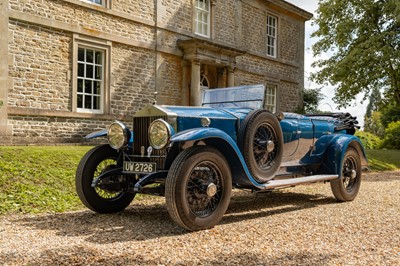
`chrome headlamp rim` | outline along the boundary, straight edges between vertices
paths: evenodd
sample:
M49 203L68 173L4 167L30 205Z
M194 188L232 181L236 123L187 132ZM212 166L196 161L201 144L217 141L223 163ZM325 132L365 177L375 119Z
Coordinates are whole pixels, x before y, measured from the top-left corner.
M169 123L162 119L155 119L150 125L148 129L148 137L151 147L158 150L163 149L168 146L168 145L173 134L173 130L171 125ZM163 142L164 143L156 144L153 137L152 129L156 124L164 126L165 132L167 136Z
M130 132L127 126L123 124L123 123L119 121L115 121L108 127L107 134L108 142L110 146L114 149L118 150L124 147L128 144L130 137Z

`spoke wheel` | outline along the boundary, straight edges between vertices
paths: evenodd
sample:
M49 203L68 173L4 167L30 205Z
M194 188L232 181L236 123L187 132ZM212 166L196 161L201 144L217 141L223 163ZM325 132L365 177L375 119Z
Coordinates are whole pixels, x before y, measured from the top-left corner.
M126 192L121 189L120 182L126 182L125 177L123 176L115 176L109 177L107 181L101 182L94 188L91 186L93 181L101 174L109 170L116 168L118 155L117 151L113 149L108 145L101 145L93 148L81 159L76 172L76 187L77 193L80 199L85 206L94 211L100 213L110 213L124 210L131 202L136 194Z
M115 199L119 198L123 193L122 191L114 191L101 183L99 183L94 189L98 196L104 199L112 200ZM115 168L117 163L116 158L107 158L100 162L96 168L93 177L92 181L105 172L109 170L111 170Z
M168 174L165 191L167 207L169 213L171 217L177 224L186 229L192 231L211 228L217 224L222 218L229 204L230 200L232 186L230 168L223 155L216 148L205 146L197 146L185 150L178 155L171 167Z
M355 149L350 147L346 152L342 164L342 171L340 179L336 180L333 180L330 182L332 191L335 197L339 201L352 201L357 196L361 183L361 165L360 158L358 153Z
M267 123L263 123L256 129L255 134L253 138L253 153L254 159L260 169L264 170L268 170L273 167L274 161L277 155L277 149L274 148L277 143L277 133L271 125Z
M275 174L279 169L283 154L283 136L279 121L274 115L267 111L263 110L258 110L249 114L243 122L239 133L238 144L241 150L248 168L256 181L260 183L264 183L273 178Z
M192 171L189 175L187 187L187 200L190 210L195 216L200 217L206 217L212 214L217 208L222 198L222 175L220 169L213 163L209 161L204 161L195 166Z

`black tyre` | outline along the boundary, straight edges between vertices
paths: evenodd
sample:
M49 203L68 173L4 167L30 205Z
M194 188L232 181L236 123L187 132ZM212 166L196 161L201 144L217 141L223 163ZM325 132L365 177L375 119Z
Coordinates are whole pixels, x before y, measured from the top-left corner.
M358 152L353 148L348 148L345 153L342 165L342 171L340 179L330 181L332 191L336 199L343 202L348 201L354 200L357 195L360 188L362 172L361 171L361 161Z
M231 174L229 166L224 157L217 149L207 146L197 146L185 150L178 155L171 167L168 174L165 191L167 208L171 217L177 224L186 229L192 231L211 228L217 224L222 218L228 207L230 200L232 187Z
M84 205L93 211L100 213L110 213L122 211L129 205L136 194L128 193L122 190L118 191L114 188L107 189L107 187L101 187L101 186L93 188L91 185L93 180L101 174L108 170L115 168L117 164L118 153L108 145L104 145L96 146L86 153L79 163L76 173L76 190L80 199ZM117 177L114 178L120 180L126 177L115 176Z
M260 183L264 183L273 178L276 173L279 169L282 160L283 152L283 136L279 121L273 114L265 110L260 110L250 113L243 123L243 125L239 133L239 140L238 142L247 165L253 177Z

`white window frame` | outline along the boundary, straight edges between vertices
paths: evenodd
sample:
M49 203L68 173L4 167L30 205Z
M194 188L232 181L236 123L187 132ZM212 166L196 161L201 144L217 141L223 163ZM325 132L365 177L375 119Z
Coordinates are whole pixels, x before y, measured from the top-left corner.
M110 0L80 0L80 1L95 5L101 6L103 7L110 8Z
M211 8L212 10L211 0L194 0L194 32L195 34L203 37L210 38L211 34ZM199 29L199 25L201 25L201 30ZM206 32L204 32L204 29L206 29Z
M264 109L265 109L273 113L276 112L277 108L276 109L277 99L277 85L269 84L266 85L265 96Z
M267 55L276 58L277 56L277 42L278 22L278 17L271 15L267 14L267 27L266 38L267 52L266 50Z
M109 113L109 100L110 88L109 79L111 46L111 42L94 39L88 37L84 37L74 34L73 49L73 62L72 85L73 89L72 102L72 112L95 114L105 114ZM102 53L101 64L102 67L101 72L101 79L99 99L99 109L78 107L78 95L89 95L93 96L98 95L91 91L91 93L80 92L78 86L78 80L87 80L93 82L100 81L93 76L92 78L86 76L86 66L92 66L94 74L96 65L95 61L92 63L78 60L79 50L80 48L88 50L97 51ZM78 72L79 68L79 64L84 65L85 67L84 77L81 77ZM85 81L82 82L85 84Z

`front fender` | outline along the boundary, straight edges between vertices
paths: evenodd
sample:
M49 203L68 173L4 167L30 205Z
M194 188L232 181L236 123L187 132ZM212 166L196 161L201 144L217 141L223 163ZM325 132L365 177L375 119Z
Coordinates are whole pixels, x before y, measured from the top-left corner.
M324 153L324 158L321 165L320 169L321 173L326 174L336 174L341 175L342 171L342 165L344 158L345 153L349 147L353 148L358 152L361 162L361 167L363 168L367 167L368 163L365 151L360 139L356 136L344 134L345 135L335 135L327 146Z
M226 158L231 170L232 178L233 185L237 187L248 188L257 188L262 189L263 185L255 181L247 167L247 166L240 150L236 143L228 134L221 130L216 128L193 128L195 129L186 130L179 133L171 137L171 142L176 143L184 142L189 141L204 141L206 144L214 147L221 151L221 152Z
M236 144L230 136L223 131L219 129L215 128L201 127L203 128L195 128L183 131L171 137L171 142L177 142L190 141L201 140L212 137L220 138L225 140L229 142L233 145L237 146Z
M107 137L108 133L108 131L106 129L98 131L94 132L93 132L85 136L85 139L93 139L101 137ZM133 131L129 131L131 132L129 141L128 142L128 146L131 147L132 147L133 139L133 135L134 137Z
M104 137L107 136L107 131L105 128L104 130L100 130L100 131L93 132L85 136L86 139L92 139L100 137Z

